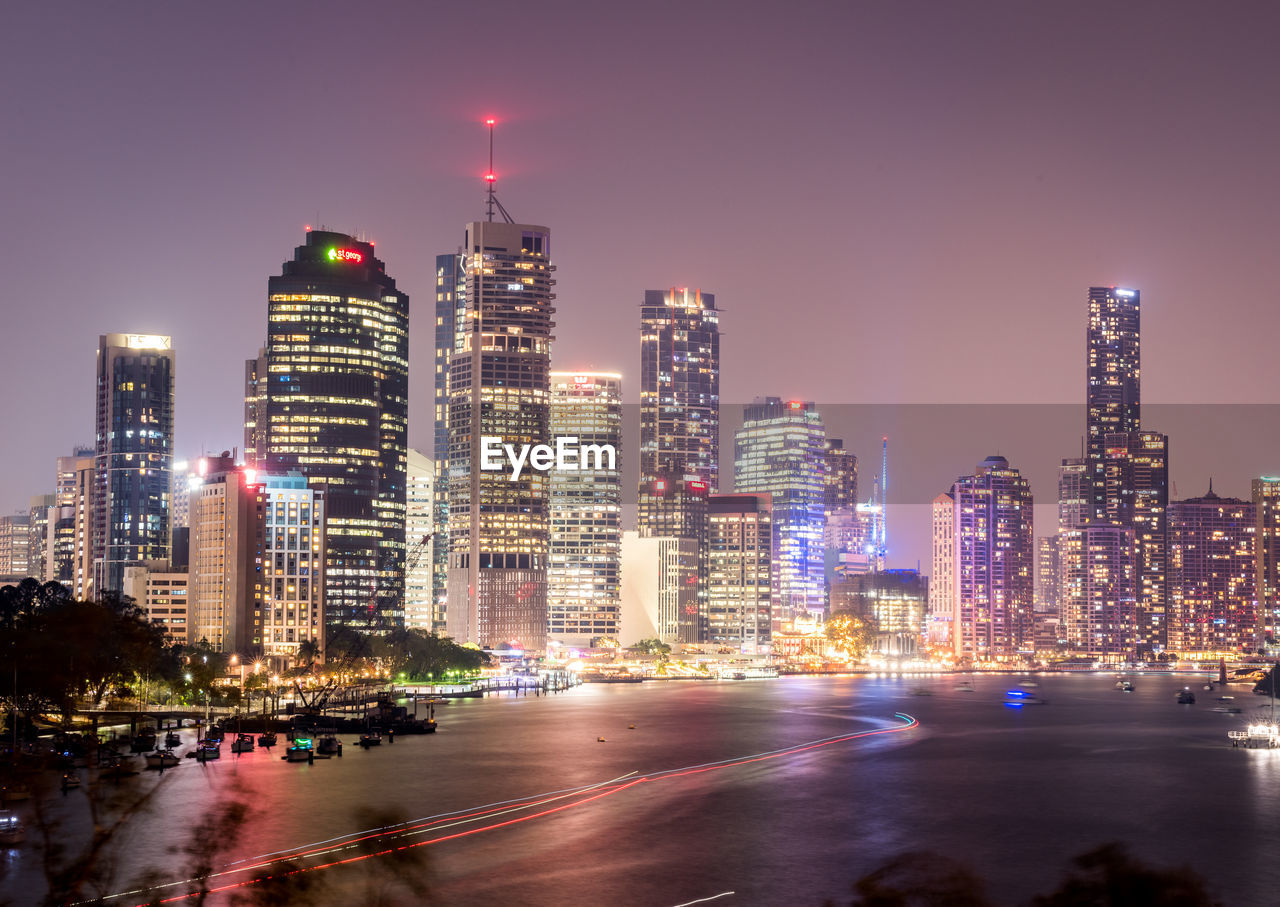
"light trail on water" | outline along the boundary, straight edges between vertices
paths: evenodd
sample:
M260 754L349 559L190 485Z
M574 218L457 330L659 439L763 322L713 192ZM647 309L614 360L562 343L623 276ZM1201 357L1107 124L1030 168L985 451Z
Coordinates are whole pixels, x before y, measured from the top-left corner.
M439 814L380 828L360 831L228 864L228 868L200 879L192 878L104 896L100 902L129 898L285 864L300 859L331 856L368 841L404 839L535 808L571 798L573 802L441 836L312 865L228 883L204 890L209 895L254 885L276 877L285 877L351 864L415 848L454 840L560 813L643 784L780 759L863 738L904 732L919 727L919 721L908 714L894 713L903 724L808 741L775 750L637 775L633 772L607 781L497 802L478 807ZM141 903L175 903L198 895L195 890L157 900L150 898Z

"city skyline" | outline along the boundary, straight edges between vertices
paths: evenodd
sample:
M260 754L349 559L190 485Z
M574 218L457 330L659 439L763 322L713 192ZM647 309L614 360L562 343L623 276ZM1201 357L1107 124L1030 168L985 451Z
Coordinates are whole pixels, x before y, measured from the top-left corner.
M517 86L510 61L447 100L430 89L418 100L401 91L422 64L388 63L383 88L371 94L326 75L289 111L273 102L292 80L279 62L252 64L262 100L247 97L238 78L219 78L213 47L253 48L265 38L207 19L172 66L174 79L145 83L129 67L105 75L108 59L91 42L102 30L174 54L161 40L170 22L86 11L76 27L31 9L17 12L13 36L44 27L63 37L39 60L25 44L5 59L33 90L5 100L5 113L29 125L10 147L13 167L37 187L73 170L63 192L35 197L16 185L4 238L11 260L44 261L56 250L78 248L72 266L14 274L11 298L54 300L23 315L7 378L36 370L42 338L56 335L62 350L87 349L103 330L170 334L184 357L175 453L180 457L229 448L240 436L240 367L259 345L261 276L279 265L279 250L306 222L367 230L414 302L412 371L429 372L431 250L456 246L456 223L482 213L483 116L499 118L496 170L507 204L556 228L563 276L555 367L610 369L637 388L631 337L595 306L627 312L644 286L714 286L733 326L724 352L724 409L763 393L839 403L949 400L1072 403L1080 399L1078 299L1082 287L1114 283L1146 293L1144 395L1149 402L1268 401L1279 367L1265 352L1264 332L1248 330L1257 304L1271 293L1265 224L1273 199L1264 149L1280 124L1247 98L1267 83L1254 70L1267 58L1254 23L1169 17L1144 55L1140 79L1086 65L1146 34L1151 24L1135 10L1081 10L1050 21L998 3L977 15L939 10L925 23L902 11L832 11L830 27L802 29L826 54L803 66L796 42L782 38L760 74L752 75L772 17L736 31L717 65L766 93L723 109L707 151L647 138L654 123L694 121L718 70L696 63L692 93L664 111L641 102L617 112L555 70L539 91ZM281 131L336 108L414 125L404 149L373 153L380 174L336 166L334 158L247 154L199 138L278 116ZM82 390L88 366L69 354L67 367L6 408L11 420L38 426L50 449L9 446L0 504L15 510L48 485L49 460L87 438L91 404ZM843 208L833 236L855 265L818 314L840 314L849 331L795 332L792 307L773 305L781 273L795 278L795 292L817 299L818 279L785 268L807 242L790 225ZM947 379L982 319L947 318L947 331L911 330L954 309L992 316L1007 309L1006 293L989 293L993 279L1022 302L1015 321L1023 341L998 365L979 366L963 383ZM663 73L629 74L653 27L641 22L619 40L617 61L596 60L637 101L663 93ZM641 251L584 227L600 206L627 211L660 240ZM311 26L264 13L260 31L286 51L307 46ZM825 87L793 108L783 103L823 64L854 88L846 98ZM175 292L137 294L127 276L141 247ZM411 445L429 450L430 389L411 387ZM709 12L693 11L673 42L694 44L715 34ZM420 14L391 6L371 29L410 32ZM742 143L768 109L782 127L759 150ZM1106 155L1089 154L1089 141L1112 130L1126 138ZM196 221L221 238L216 248L182 241ZM1026 46L1037 46L1038 67L1009 88ZM1244 496L1248 475L1214 475L1223 493ZM995 451L965 449L948 464L952 473ZM173 118L164 134L143 127L162 106ZM215 271L198 286L180 276L217 260ZM1040 491L1042 465L1012 451ZM69 139L94 128L98 155ZM848 338L870 337L856 357L841 354ZM1125 216L1103 222L1092 214L1100 202ZM96 108L69 90L94 83ZM1214 178L1191 186L1181 177L1192 167ZM514 30L497 35L497 50L517 48ZM1208 471L1184 476L1183 484L1201 490ZM1222 144L1213 137L1243 133L1254 141ZM1191 467L1185 439L1173 471ZM913 119L895 113L894 100L912 103ZM746 236L718 228L724 220L747 226ZM185 89L186 105L164 103L170 92ZM907 265L922 255L933 263L926 273ZM981 27L998 15L1004 27L997 35ZM983 106L993 90L1012 104ZM1188 369L1180 359L1193 344L1198 353ZM660 152L636 154L638 137ZM906 65L923 54L938 66ZM825 186L809 177L821 161ZM1194 38L1197 55L1177 53ZM1175 124L1201 123L1194 136ZM626 162L627 181L610 178ZM1216 318L1199 317L1211 300Z

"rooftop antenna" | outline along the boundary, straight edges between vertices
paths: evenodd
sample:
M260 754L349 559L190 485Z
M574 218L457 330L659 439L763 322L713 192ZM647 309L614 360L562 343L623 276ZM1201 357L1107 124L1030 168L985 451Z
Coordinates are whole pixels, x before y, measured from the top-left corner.
M486 207L487 219L490 223L494 221L495 208L502 216L506 223L513 225L514 221L497 197L495 191L496 175L493 162L494 152L494 130L496 123L496 118L488 117L485 122L489 131L489 166L484 178L487 184L487 194Z

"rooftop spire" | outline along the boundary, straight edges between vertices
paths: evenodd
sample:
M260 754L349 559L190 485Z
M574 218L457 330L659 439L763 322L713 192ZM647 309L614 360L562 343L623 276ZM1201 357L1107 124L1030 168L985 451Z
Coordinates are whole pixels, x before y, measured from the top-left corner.
M498 199L495 192L496 174L494 170L494 130L496 123L496 118L490 117L485 120L489 133L489 166L484 178L487 185L486 216L489 222L494 221L495 207L497 212L501 214L506 223L514 223L513 219Z

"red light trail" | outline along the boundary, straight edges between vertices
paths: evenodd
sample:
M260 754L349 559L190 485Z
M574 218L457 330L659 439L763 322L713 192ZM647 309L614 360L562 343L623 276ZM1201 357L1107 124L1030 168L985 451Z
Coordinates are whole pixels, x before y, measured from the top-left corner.
M362 862L372 858L467 837L549 816L608 797L644 783L651 783L788 757L863 738L903 732L920 726L918 720L902 713L895 713L903 724L804 742L776 750L718 761L657 771L634 777L627 776L591 785L501 802L472 810L443 814L381 830L363 832L268 855L270 859L249 860L250 865L227 869L205 877L211 879L262 869L289 861L339 852L362 842L383 838L403 838L474 821L534 808L556 801L577 797L570 802L536 812L412 843L389 846L381 850L234 882L207 889L205 894L214 894L254 885L278 877L284 877ZM106 896L103 901L144 894L191 883L198 880L188 879L144 889L137 889ZM149 899L141 903L175 903L197 896L193 891L158 900Z

